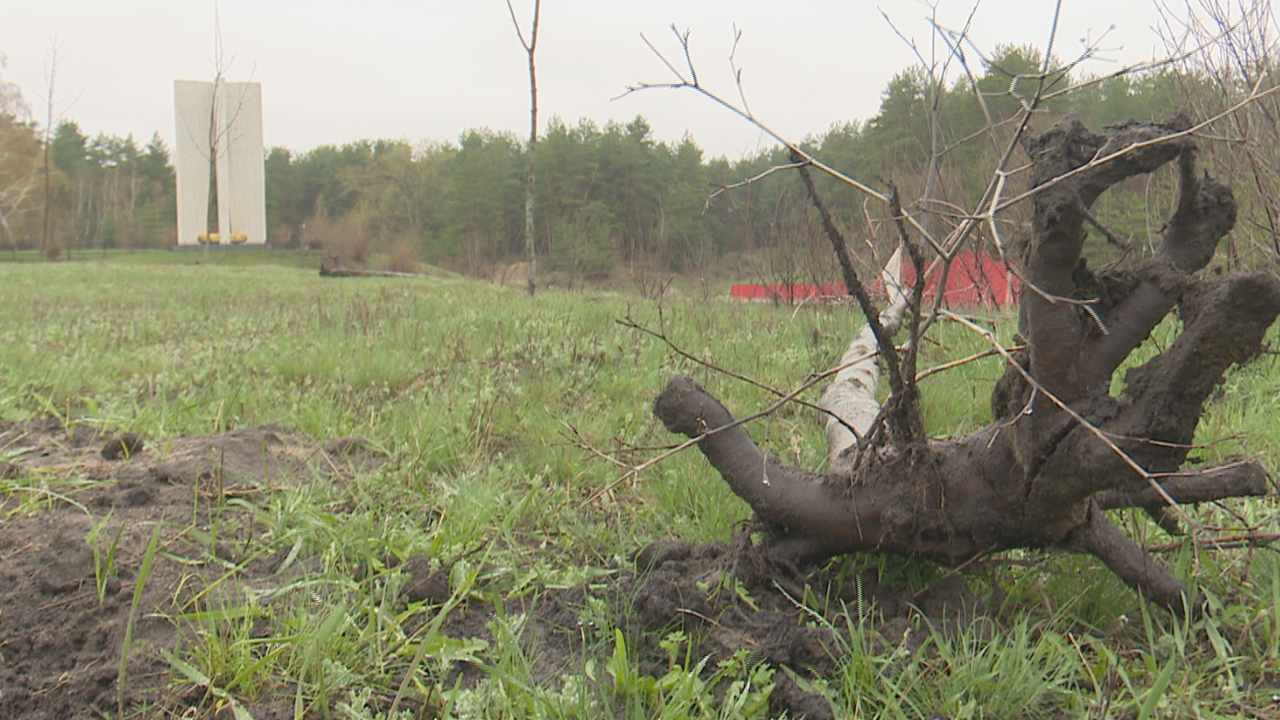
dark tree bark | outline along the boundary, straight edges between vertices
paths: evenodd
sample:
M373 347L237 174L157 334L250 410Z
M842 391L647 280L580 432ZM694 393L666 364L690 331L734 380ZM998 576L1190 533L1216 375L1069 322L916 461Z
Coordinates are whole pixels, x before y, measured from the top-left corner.
M1269 478L1256 462L1181 471L1206 400L1230 367L1259 355L1264 335L1280 311L1280 278L1260 272L1197 277L1235 221L1236 204L1229 187L1196 171L1194 142L1182 132L1191 125L1183 116L1162 124L1126 123L1095 135L1070 116L1025 144L1033 162L1034 230L1020 262L1025 282L1019 315L1028 346L992 393L996 422L970 436L946 440L885 441L854 449L845 473L821 475L790 466L762 452L719 402L687 377L675 377L655 400L655 412L670 431L700 439L699 448L737 495L750 504L767 533L759 549L787 562L805 563L860 549L927 557L952 566L988 552L1014 548L1056 549L1093 554L1151 601L1179 613L1198 610L1198 595L1112 524L1104 510L1139 506L1166 520L1169 500L1184 505L1269 492ZM1179 168L1180 199L1155 256L1128 268L1093 273L1081 257L1089 206L1112 185L1176 160ZM1170 348L1128 374L1121 396L1110 396L1112 374L1165 316L1176 308L1184 328ZM904 404L890 396L885 415Z

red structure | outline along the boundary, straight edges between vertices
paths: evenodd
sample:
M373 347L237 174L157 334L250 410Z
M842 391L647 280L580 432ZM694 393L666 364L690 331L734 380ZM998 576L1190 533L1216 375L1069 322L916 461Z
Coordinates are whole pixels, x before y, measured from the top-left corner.
M996 307L1013 304L1017 300L1018 283L1011 270L984 253L965 252L957 255L947 277L944 300L944 305L951 308ZM731 286L730 298L737 300L772 300L792 303L811 300L844 297L846 293L843 283L821 285L811 284L744 284ZM925 293L926 302L930 302L937 294L941 271L940 266L926 276ZM913 285L915 278L914 267L903 266L902 283L906 287ZM872 293L884 295L883 282L878 278L869 284Z
M825 285L803 284L736 284L731 286L730 298L737 300L777 300L790 303L823 298L832 298L845 295L843 283Z

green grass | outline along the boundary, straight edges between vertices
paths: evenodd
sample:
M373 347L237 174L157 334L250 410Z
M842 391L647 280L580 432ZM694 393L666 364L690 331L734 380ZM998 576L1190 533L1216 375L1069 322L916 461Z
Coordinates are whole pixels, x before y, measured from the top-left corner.
M276 422L321 440L342 435L365 436L392 459L387 466L344 483L314 483L235 510L252 512L260 529L249 552L287 552L281 575L292 579L263 597L238 594L229 575L215 580L182 612L187 635L172 661L174 683L194 685L235 713L264 694L291 687L297 710L310 716L371 717L394 696L415 696L459 717L591 717L624 709L629 717L764 717L761 703L777 670L755 666L707 667L670 637L671 667L664 678L638 678L623 639L602 616L597 644L613 657L606 665L584 657L581 672L550 688L532 682L531 651L517 642L520 615L499 613L491 622L492 643L445 636L439 626L452 607L471 596L495 601L604 577L652 539L723 540L748 511L695 452L679 455L634 480L574 443L581 438L602 449L648 447L673 441L649 412L653 395L677 372L691 373L740 415L769 404L769 394L681 360L660 343L614 322L626 316L657 328L659 308L626 293L543 291L532 302L524 293L458 278L325 280L296 257L245 252L221 254L213 265L194 265L199 253L117 253L70 263L0 263L0 419L22 419L45 411L107 430L132 430L155 440ZM1166 561L1197 575L1223 607L1218 616L1186 626L1150 611L1089 558L1016 553L971 571L970 584L1002 613L996 634L935 637L917 654L875 645L856 631L848 660L837 675L806 682L858 717L916 717L939 711L951 717L1228 717L1249 708L1280 715L1264 689L1280 680L1280 560L1270 550L1188 551L1167 553ZM665 300L660 320L674 343L717 364L787 390L837 360L860 319L846 308L733 305L674 294ZM1201 426L1208 460L1246 452L1278 471L1280 381L1273 356L1232 374ZM966 432L989 421L987 397L1002 364L989 358L925 380L926 422L936 436ZM821 421L802 408L787 408L749 429L770 451L813 469L825 463ZM404 577L387 560L423 554L450 575L453 598L442 608L396 600ZM44 477L0 481L0 497L21 512L37 512L74 498L75 481ZM984 349L977 337L953 326L942 326L921 359L921 369ZM1275 522L1273 500L1200 510L1204 523ZM458 659L486 666L489 678L465 691L444 681ZM882 574L929 572L891 559L867 558ZM1164 543L1144 518L1126 516L1129 532ZM254 633L254 621L270 622L270 637ZM249 257L276 257L280 264L251 264Z
M279 250L262 247L226 246L210 248L207 256L203 246L178 249L144 249L74 250L69 257L64 253L61 260L72 264L89 263L164 265L186 265L203 264L221 266L241 266L274 265L286 267L318 268L323 254L320 250ZM42 263L44 257L37 251L0 249L0 263Z

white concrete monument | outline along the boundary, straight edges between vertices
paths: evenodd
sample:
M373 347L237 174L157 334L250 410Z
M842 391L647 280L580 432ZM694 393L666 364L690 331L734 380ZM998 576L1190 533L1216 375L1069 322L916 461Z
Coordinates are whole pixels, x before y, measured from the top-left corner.
M255 82L216 82L176 80L174 86L176 126L177 135L175 153L177 196L178 245L194 245L205 243L265 244L266 234L261 85ZM216 180L217 228L208 228L209 186L211 166Z

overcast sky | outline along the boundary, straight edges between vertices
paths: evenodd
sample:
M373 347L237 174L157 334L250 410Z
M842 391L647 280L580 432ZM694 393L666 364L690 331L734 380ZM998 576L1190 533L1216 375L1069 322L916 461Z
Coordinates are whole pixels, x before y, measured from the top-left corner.
M574 125L581 117L602 123L645 115L659 139L677 141L687 132L709 154L736 158L770 146L767 137L706 100L688 91L649 90L614 100L630 83L670 81L670 74L642 41L641 33L679 60L670 24L690 30L695 62L703 85L737 99L728 61L734 23L743 33L737 56L752 110L784 136L798 140L838 123L873 116L886 81L916 60L881 12L927 56L930 50L929 6L915 0L586 0L544 0L537 56L541 127L555 114ZM323 144L378 138L453 141L466 129L480 126L527 135L529 102L526 57L515 35L504 0L309 0L223 0L218 4L228 80L257 80L263 85L265 142L301 151ZM214 0L40 0L9 4L0 23L0 52L8 57L0 78L19 84L36 117L43 118L52 43L58 42L55 117L77 121L85 133L132 134L144 142L156 131L173 147L173 79L212 79L215 72ZM1067 59L1080 54L1082 38L1106 35L1104 56L1116 62L1091 62L1085 69L1099 74L1159 54L1158 13L1150 0L1063 0L1055 53ZM984 0L977 7L971 36L984 52L999 43L1046 45L1054 6L1049 0ZM939 23L961 28L973 7L972 1L938 0ZM523 23L531 16L533 0L512 0Z

